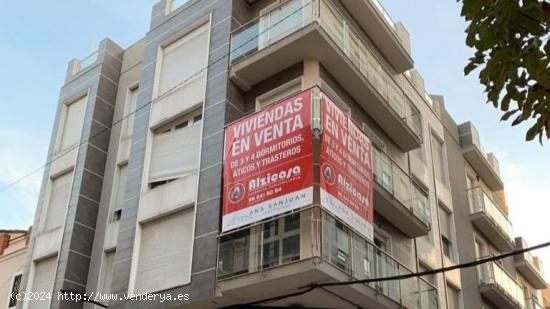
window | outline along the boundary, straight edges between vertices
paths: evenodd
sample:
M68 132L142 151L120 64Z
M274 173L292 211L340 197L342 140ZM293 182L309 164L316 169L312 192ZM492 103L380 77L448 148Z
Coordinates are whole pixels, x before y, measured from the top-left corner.
M55 280L57 263L57 255L49 258L34 263L34 273L33 277L32 288L29 290L36 293L48 293L52 292L54 280ZM28 309L44 309L49 308L49 301L39 299L29 301Z
M260 30L259 45L260 49L264 48L276 41L282 38L292 31L296 30L303 25L305 20L311 15L311 3L307 3L306 0L291 0L285 2L280 6L280 2L276 2L272 5L264 9L260 13Z
M162 49L162 58L160 70L158 95L160 95L186 82L190 79L195 79L194 75L201 71L207 64L208 46L209 45L208 38L209 26L206 24L189 33L180 39L170 44Z
M185 210L178 213L173 214L142 224L141 229L141 237L139 245L139 255L137 261L137 267L135 281L134 293L149 293L164 290L185 284L190 281L191 263L193 236L193 230L194 210Z
M21 274L20 274L14 277L9 301L8 308L15 307L17 303L17 297L15 296L19 295L22 276Z
M412 196L413 198L412 203L412 207L413 213L426 223L431 226L430 209L428 197L426 192L425 192L416 185L412 185Z
M444 255L450 259L454 260L453 253L452 235L451 230L452 232L452 214L446 211L444 208L440 207L439 215L440 217L440 229L442 244L442 248Z
M127 95L125 104L124 117L122 129L122 138L130 138L133 134L133 128L136 108L137 104L138 94L139 87L134 87L129 89Z
M265 223L263 226L263 247L261 267L264 268L285 264L300 259L300 213L295 213L285 217Z
M326 224L323 224L323 247L324 245L323 254L326 260L327 260L344 271L349 272L351 260L350 244L351 238L349 230L343 223L328 215L324 214L326 217Z
M220 242L219 256L218 273L221 278L248 272L249 266L249 251L250 229L240 231L221 237Z
M65 104L64 109L65 110L64 115L63 128L61 138L59 145L59 150L64 150L76 144L80 141L85 114L87 101L87 96L80 99L69 104Z
M392 168L391 163L389 159L385 153L377 148L378 147L373 147L373 152L374 156L373 160L374 162L374 180L380 185L385 188L388 192L392 192L393 188L392 183Z
M113 220L114 222L119 221L120 221L121 217L122 211L123 210L119 209L113 212Z
M108 251L104 253L103 262L102 260L99 287L99 291L102 293L110 293L114 267L114 263L115 255L116 251L112 250L113 251Z
M68 205L71 189L73 172L68 172L51 180L51 189L43 225L42 230L47 231L60 227L64 224L66 212Z
M477 237L475 240L475 253L477 258L481 258L486 256L485 244L480 240Z
M443 184L448 185L446 158L444 143L436 137L432 135L433 159L434 168L435 176L438 181Z
M201 109L178 119L172 123L160 128L154 132L149 171L149 181L151 189L163 185L183 176L197 171L199 166L199 160L200 140L202 128L202 118Z
M282 85L276 88L261 95L256 98L256 111L262 110L272 104L280 102L282 100L298 93L302 90L302 79L298 78Z
M110 207L111 211L118 211L122 209L123 205L127 175L127 169L128 165L124 164L119 166L118 167L116 182L114 186L114 190L113 195L111 200L112 204Z
M447 297L448 307L450 309L460 309L460 291L456 289L448 284L447 286L448 288L448 293Z
M202 69L208 65L210 29L207 23L189 32L179 39L162 47L159 52L158 67L156 71L154 93L155 99L151 109L150 122L152 127L156 126L166 119L172 119L178 115L189 111L203 104L205 95L207 76L207 71Z

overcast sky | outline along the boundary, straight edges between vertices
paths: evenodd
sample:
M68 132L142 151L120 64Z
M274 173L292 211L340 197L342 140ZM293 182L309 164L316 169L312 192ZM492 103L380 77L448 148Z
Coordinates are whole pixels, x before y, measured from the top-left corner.
M145 34L149 27L150 9L156 1L136 0L58 0L54 1L28 0L24 1L3 1L0 15L0 108L0 188L45 163L59 91L63 83L68 61L74 57L81 58L94 51L101 39L109 37L125 48ZM445 95L447 108L459 124L471 119L478 128L484 146L498 157L510 207L515 234L526 237L531 245L550 240L550 162L550 143L542 147L537 143L524 143L524 128L510 128L508 124L499 122L499 114L491 105L486 105L483 90L474 76L466 78L462 74L465 61L473 53L464 46L464 32L465 24L460 16L460 7L455 0L418 0L414 1L381 0L394 20L403 21L410 33L415 66L424 77L427 90L431 93ZM25 228L32 224L42 173L41 171L0 194L0 228ZM550 272L550 248L535 253L544 258Z

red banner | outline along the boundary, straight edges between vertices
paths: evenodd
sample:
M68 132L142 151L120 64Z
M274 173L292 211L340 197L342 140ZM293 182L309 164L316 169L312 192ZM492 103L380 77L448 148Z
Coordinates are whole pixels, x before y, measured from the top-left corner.
M345 113L328 97L321 93L322 115L323 132L321 145L320 168L321 202L322 206L370 240L373 240L373 183L372 146L370 140L357 125L353 123L349 115Z
M226 128L224 158L224 187L222 231L226 231L311 204L313 192L312 185L313 179L311 113L311 89L303 92L232 124Z

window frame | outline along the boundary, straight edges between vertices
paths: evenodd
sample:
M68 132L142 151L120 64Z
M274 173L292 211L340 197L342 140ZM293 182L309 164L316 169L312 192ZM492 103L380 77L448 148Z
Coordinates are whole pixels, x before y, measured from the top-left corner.
M300 231L301 225L301 217L300 212L295 212L282 217L262 224L260 236L261 237L260 248L259 261L257 261L258 269L265 269L291 263L300 260L301 252L300 253L301 241ZM284 241L298 236L298 256L285 261L284 250ZM266 245L271 243L276 243L278 249L277 260L275 264L265 262L265 251ZM297 227L288 231L285 230L287 219L295 216L299 225ZM272 224L276 223L276 234L265 237L265 228L268 224Z

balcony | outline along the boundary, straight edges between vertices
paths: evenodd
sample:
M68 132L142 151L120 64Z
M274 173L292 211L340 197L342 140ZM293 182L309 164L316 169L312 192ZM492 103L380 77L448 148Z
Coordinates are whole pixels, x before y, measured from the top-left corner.
M543 268L541 262L538 258L533 256L530 252L526 252L522 254L514 256L515 265L517 269L523 276L534 288L539 289L543 289L547 288L547 284L544 278L543 272ZM528 247L528 246L524 239L520 237L518 237L515 242L516 244L516 250L520 250Z
M409 175L404 171L387 155L374 147L373 155L374 167L374 178L375 182L374 191L374 197L375 211L388 219L399 229L411 238L427 235L430 229L430 213L428 200L413 194L413 184Z
M470 188L467 192L470 209L470 217L474 226L490 239L497 249L501 251L511 251L514 247L514 242L512 226L511 222L508 219L496 205L494 201L490 197L481 187Z
M480 284L480 293L501 309L522 309L526 307L524 293L520 285L495 262L491 262L489 263L478 266L478 273Z
M504 185L500 177L498 161L494 155L490 153L488 154L481 145L478 132L474 125L470 122L467 122L459 125L460 144L462 148L464 157L468 162L477 172L492 191L499 191L503 189Z
M350 14L356 20L384 55L395 70L400 73L413 68L414 62L410 55L410 41L408 32L402 24L394 22L378 0L342 0L342 3Z
M219 241L218 276L218 295L233 302L247 302L297 291L302 287L314 283L347 281L353 279L375 278L410 273L411 271L376 246L365 240L342 223L319 208L315 207L278 218L250 228L221 236ZM438 308L436 288L422 279L412 278L407 280L382 282L378 283L348 285L318 289L302 295L269 303L270 306L291 306L321 308L355 308L359 306L367 308Z
M246 91L256 83L306 59L317 59L336 80L345 81L342 85L396 143L404 151L409 151L420 147L422 140L421 117L420 112L388 72L382 60L371 51L372 45L358 33L332 2L325 0L314 0L305 4L300 0L291 0L284 3L271 11L251 21L231 33L231 60L230 79Z

